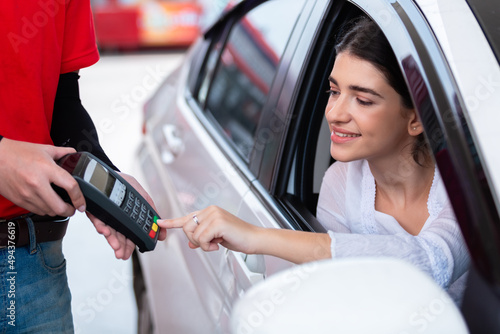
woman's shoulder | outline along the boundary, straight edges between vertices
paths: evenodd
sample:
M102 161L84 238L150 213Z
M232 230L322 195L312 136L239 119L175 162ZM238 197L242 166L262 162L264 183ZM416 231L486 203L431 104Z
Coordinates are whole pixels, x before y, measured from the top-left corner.
M323 184L329 185L333 184L337 187L341 185L345 185L349 183L353 183L358 184L363 177L364 165L364 160L357 160L359 161L343 162L337 161L332 164L325 173L323 180Z
M354 172L358 172L360 173L362 172L365 160L358 160L354 161L346 162L337 161L335 162L331 165L330 166L326 172L326 174L330 174L339 175L346 174Z
M451 204L443 181L439 171L437 167L435 169L435 173L428 200L428 208L430 216L437 216L443 209L451 208Z

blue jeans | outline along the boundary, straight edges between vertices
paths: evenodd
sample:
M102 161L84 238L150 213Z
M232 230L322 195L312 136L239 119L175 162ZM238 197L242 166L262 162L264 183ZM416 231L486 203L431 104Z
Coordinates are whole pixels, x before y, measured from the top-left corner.
M62 240L37 244L33 233L30 233L30 245L24 247L0 249L0 333L73 333L73 323L71 309L71 296L67 282L66 269L66 263L62 250ZM30 232L34 230L33 226L30 226Z

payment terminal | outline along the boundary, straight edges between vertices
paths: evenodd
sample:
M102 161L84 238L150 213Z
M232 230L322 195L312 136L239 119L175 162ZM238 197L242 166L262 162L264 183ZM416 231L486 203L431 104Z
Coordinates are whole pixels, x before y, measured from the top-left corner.
M141 252L150 251L154 249L158 238L159 228L156 222L159 216L148 202L124 179L117 173L93 155L87 152L79 152L64 156L57 163L71 174L78 183L86 201L86 210L125 236L136 244ZM54 190L60 195L63 200L71 204L71 200L65 190L57 186L53 185Z

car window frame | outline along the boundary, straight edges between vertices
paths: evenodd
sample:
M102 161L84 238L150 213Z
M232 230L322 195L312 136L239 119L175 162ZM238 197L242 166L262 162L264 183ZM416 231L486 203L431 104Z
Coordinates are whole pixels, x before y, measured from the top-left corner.
M227 138L222 135L220 126L210 113L206 111L207 98L203 101L198 101L198 95L203 84L203 79L200 74L206 71L211 72L205 77L209 86L212 84L216 70L226 43L235 24L251 11L269 0L242 1L224 14L212 27L208 29L204 35L204 46L199 48L204 51L204 58L200 65L190 76L189 88L186 96L196 115L230 161L232 161L237 169L241 171L250 182L255 179L259 172L263 152L260 150L255 150L255 142L252 148L251 159L247 160L242 156L234 144ZM263 116L268 113L275 101L272 97L276 90L275 86L281 86L280 81L283 77L283 73L284 69L281 61L280 61L269 95L262 109ZM208 63L211 56L215 57L216 61L214 67L207 70ZM295 35L301 28L300 22L298 22L292 31L291 36ZM263 123L261 118L256 131L256 136L262 131ZM286 56L291 43L287 44L282 58ZM303 13L300 14L299 21L303 17Z

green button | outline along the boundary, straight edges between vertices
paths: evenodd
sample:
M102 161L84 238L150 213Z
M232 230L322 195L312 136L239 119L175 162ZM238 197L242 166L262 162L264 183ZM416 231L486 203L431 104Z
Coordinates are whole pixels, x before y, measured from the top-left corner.
M156 223L159 218L156 216L155 215L153 219L154 223Z

